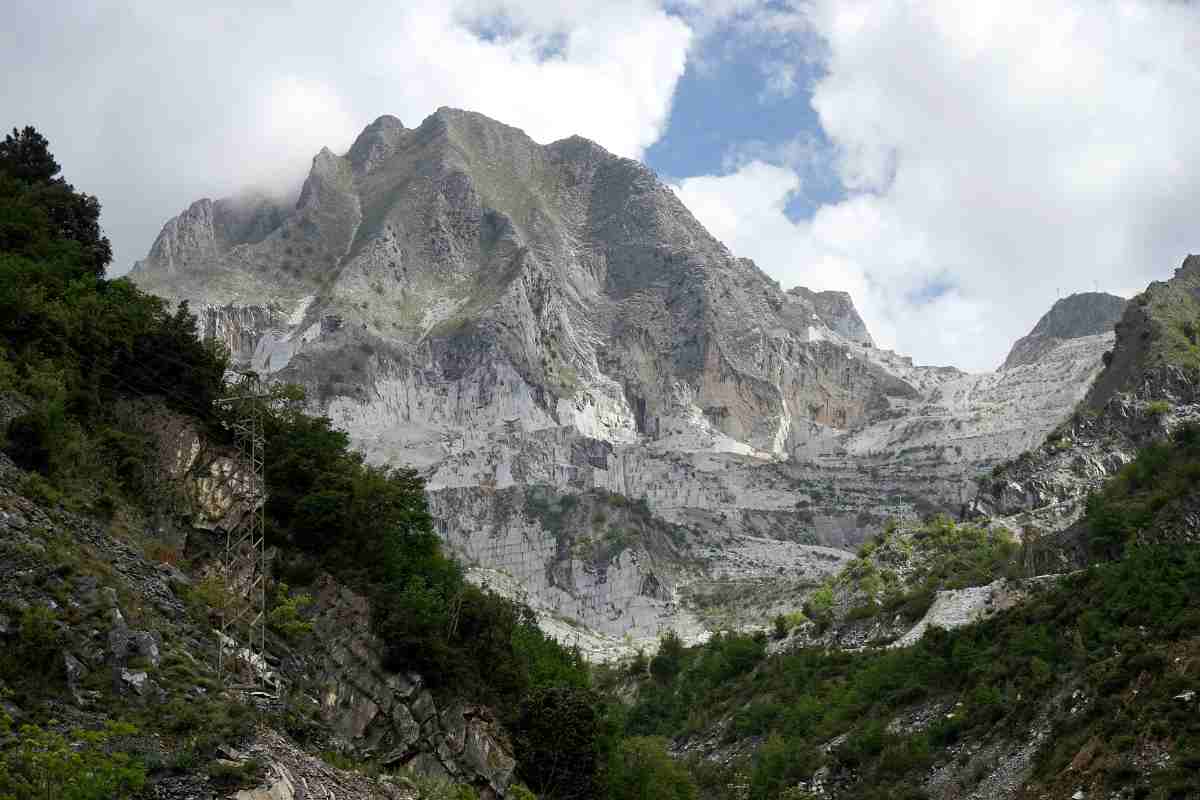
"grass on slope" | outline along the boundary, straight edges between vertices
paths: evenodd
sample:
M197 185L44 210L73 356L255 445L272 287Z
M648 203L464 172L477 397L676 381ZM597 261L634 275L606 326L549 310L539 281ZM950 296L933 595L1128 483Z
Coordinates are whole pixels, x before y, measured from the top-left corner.
M1144 293L1135 298L1134 302L1143 307L1155 324L1149 334L1150 346L1146 366L1175 365L1192 374L1200 374L1200 265L1186 265L1171 281L1151 284Z

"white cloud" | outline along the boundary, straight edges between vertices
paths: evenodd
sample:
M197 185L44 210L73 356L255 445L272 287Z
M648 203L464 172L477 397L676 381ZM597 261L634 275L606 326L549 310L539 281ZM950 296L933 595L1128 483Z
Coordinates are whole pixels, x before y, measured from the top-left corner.
M1060 289L1125 288L1163 277L1196 242L1195 208L1200 207L1200 148L1194 147L1194 98L1200 95L1200 8L1170 1L1013 0L993 3L805 0L794 4L756 0L454 0L366 1L344 11L316 1L202 4L140 0L119 4L63 0L52 14L33 0L17 0L0 35L0 68L13 79L0 86L0 107L48 135L69 179L102 199L120 270L142 255L164 219L197 197L224 195L248 183L297 181L319 146L344 151L357 131L382 112L414 125L441 104L472 108L523 128L541 142L580 132L621 155L638 156L662 134L686 60L699 69L697 39L720 30L764 47L764 93L798 91L802 65L817 58L825 70L810 98L833 150L804 130L784 144L742 143L731 150L725 176L687 179L677 188L684 199L738 254L750 255L782 283L852 290L877 338L926 361L990 368L1051 303ZM789 196L823 189L830 160L851 196L794 225L782 212Z
M54 13L32 0L18 0L0 37L0 68L11 78L0 89L0 103L18 124L34 124L48 136L69 180L102 199L105 224L117 251L114 271L121 272L143 255L164 220L198 197L227 195L250 182L297 183L320 146L343 152L360 129L380 114L391 113L412 127L442 104L476 110L523 129L539 142L581 133L620 155L637 157L662 134L693 37L690 25L650 0L588 0L567 4L542 0L370 0L341 9L313 0L290 3L190 3L143 0L124 4L60 3Z
M1014 338L1024 334L1057 297L1059 290L1123 289L1166 277L1190 249L1200 249L1195 209L1200 206L1200 150L1194 146L1200 79L1200 8L1168 2L1056 2L1020 0L991 4L939 0L921 3L818 0L809 10L813 30L825 41L825 75L814 87L812 103L839 155L837 170L851 197L818 210L811 220L793 225L782 216L783 197L798 187L778 171L753 162L724 177L686 180L679 190L708 224L783 283L849 288L878 338L924 361L984 369L997 365ZM736 196L739 216L734 225L715 197Z

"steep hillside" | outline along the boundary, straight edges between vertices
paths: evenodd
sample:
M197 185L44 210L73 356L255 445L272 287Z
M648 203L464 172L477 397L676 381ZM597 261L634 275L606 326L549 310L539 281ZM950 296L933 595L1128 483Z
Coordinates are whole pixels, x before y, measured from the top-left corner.
M1128 304L1117 327L1114 350L1104 356L1105 367L1069 419L1052 431L1045 442L1010 462L996 466L984 480L970 505L972 513L998 519L1015 531L1029 529L1042 535L1069 531L1082 514L1086 498L1133 459L1138 449L1162 439L1181 425L1200 417L1200 258L1190 254L1168 282L1154 282Z
M736 797L734 786L744 786L750 797L1075 798L1190 798L1200 795L1195 622L1200 611L1196 569L1200 555L1200 412L1191 330L1199 323L1194 256L1188 258L1169 282L1153 284L1126 308L1106 369L1083 404L1044 443L985 476L969 523L937 518L918 524L893 520L865 543L854 560L803 597L802 611L780 614L754 636L725 636L693 649L665 645L657 658L613 676L617 692L635 697L627 722L629 733L667 735L710 797Z
M231 382L224 351L197 337L197 319L122 280L104 280L105 250L97 241L99 204L60 179L44 138L28 127L0 141L0 587L0 796L11 800L177 798L466 800L530 795L517 781L554 793L534 754L565 752L548 729L579 722L571 778L594 795L605 791L604 755L619 744L586 725L603 711L581 657L547 638L528 609L469 583L432 528L421 479L411 471L370 467L329 420L305 415L298 386L274 386L264 393L251 376ZM54 215L65 206L77 214L67 226ZM246 445L247 414L256 444Z
M293 209L263 199L201 200L169 223L131 277L150 292L193 302L204 332L227 344L236 361L306 387L316 410L329 415L375 463L412 464L424 471L440 533L455 551L498 581L519 583L546 620L574 620L608 639L585 645L597 657L652 643L665 626L698 637L711 614L692 599L722 595L712 584L773 581L783 563L787 585L822 577L844 560L814 547L852 548L888 515L912 519L933 511L957 511L974 491L973 476L1037 443L1082 397L1112 339L1105 333L1056 338L1028 362L988 376L924 366L876 346L847 294L781 289L750 261L737 258L707 232L649 170L577 137L541 146L517 130L474 113L442 108L413 130L383 116L364 131L345 156L321 151ZM602 563L576 558L608 523L558 528L523 510L546 493L574 497L597 518L608 513L594 498L615 495L640 503L660 522Z
M669 639L650 663L634 662L609 677L615 694L634 697L626 721L628 734L667 736L709 798L1040 798L1044 800L1138 797L1179 800L1200 794L1200 727L1196 723L1200 666L1200 594L1200 424L1190 423L1143 449L1088 501L1075 541L1085 567L1066 574L1048 573L1040 540L1023 540L996 524L956 524L943 518L910 529L890 526L861 549L859 557L807 598L803 613L777 617L770 634L721 636L690 650Z

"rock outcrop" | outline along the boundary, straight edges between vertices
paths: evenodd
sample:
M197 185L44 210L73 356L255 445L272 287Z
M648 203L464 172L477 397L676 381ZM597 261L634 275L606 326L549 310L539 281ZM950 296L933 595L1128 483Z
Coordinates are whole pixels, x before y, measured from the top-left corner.
M365 599L327 577L321 581L317 595L314 632L323 645L321 657L308 683L320 693L315 699L320 717L334 732L334 744L342 750L373 761L393 772L406 768L417 773L476 786L487 799L504 796L516 764L506 737L489 708L453 701L439 706L420 674L387 672L381 662L382 648L369 633L369 605Z
M1104 293L1093 292L1073 294L1056 302L1052 307L1038 322L1031 333L1016 342L1000 369L1005 370L1022 365L1036 363L1041 357L1067 340L1111 333L1124 312L1127 302L1124 298Z
M414 130L383 116L364 131L345 156L318 153L296 204L265 234L259 221L273 218L266 203L232 215L229 201L203 201L170 222L132 276L144 289L191 302L203 328L247 367L306 386L312 406L332 417L373 461L414 464L424 471L441 534L480 576L519 586L544 620L573 620L609 639L589 650L594 656L653 641L665 626L701 636L683 589L693 581L722 580L723 563L761 564L763 572L735 579L771 578L779 559L760 559L763 538L789 549L787 581L838 568L817 546L852 547L886 517L958 510L974 491L974 475L1036 444L1082 398L1112 340L1111 332L1069 337L1060 328L1036 356L995 374L968 375L956 369L915 366L909 359L876 347L845 292L783 291L750 260L738 258L711 236L653 173L578 136L541 146L519 131L477 114L442 108ZM608 562L576 557L617 528L577 516L564 528L528 512L531 495L557 509L574 497L594 514L613 495L641 504L656 522L620 549L598 550Z

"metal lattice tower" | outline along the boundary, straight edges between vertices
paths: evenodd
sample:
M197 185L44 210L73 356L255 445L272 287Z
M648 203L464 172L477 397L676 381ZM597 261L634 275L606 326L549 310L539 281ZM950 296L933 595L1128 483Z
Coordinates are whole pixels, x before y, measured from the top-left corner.
M270 394L261 391L256 375L250 373L244 376L238 395L217 402L234 410L236 417L231 425L238 448L244 477L232 476L235 482L235 493L246 505L247 511L236 528L228 530L221 568L226 591L221 609L217 653L218 679L227 687L247 690L266 688L266 585L267 571L265 541L265 464L264 401ZM240 661L246 669L238 670Z

